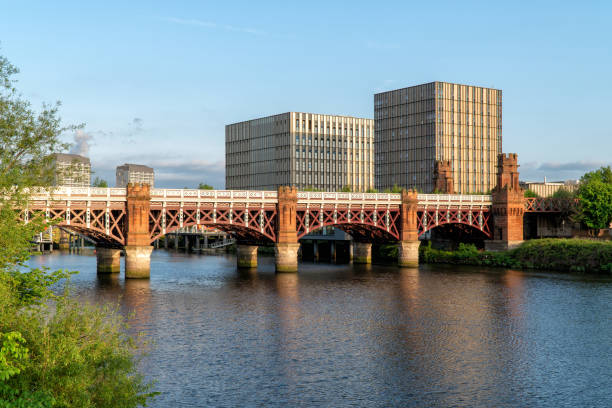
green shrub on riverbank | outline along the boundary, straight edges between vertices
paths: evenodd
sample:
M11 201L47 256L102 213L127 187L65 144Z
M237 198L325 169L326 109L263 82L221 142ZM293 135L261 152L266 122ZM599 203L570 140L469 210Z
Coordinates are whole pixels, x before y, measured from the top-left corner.
M525 268L603 274L612 274L612 243L592 240L572 239L543 239L527 241L517 248L509 251L497 252L479 251L474 245L460 244L457 251L446 251L434 249L427 245L422 245L420 249L420 263L440 263L513 268Z
M25 224L16 210L27 208L29 188L50 186L54 178L53 154L68 149L60 140L60 135L79 127L63 127L57 113L57 106L45 106L41 112L35 112L13 87L15 68L0 55L0 404L0 408L48 408L116 407L129 408L145 405L156 394L151 391L151 386L136 369L141 348L128 334L122 318L115 307L104 308L80 303L67 294L57 295L53 292L57 283L69 277L70 273L28 267L32 237L44 230L48 225L42 215L30 213ZM70 168L63 174L70 174Z

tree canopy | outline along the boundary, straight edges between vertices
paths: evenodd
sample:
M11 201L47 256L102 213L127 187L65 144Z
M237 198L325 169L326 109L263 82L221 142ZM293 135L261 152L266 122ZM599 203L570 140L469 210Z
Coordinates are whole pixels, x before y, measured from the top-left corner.
M96 177L93 182L93 186L96 187L108 187L108 185L107 181L98 177Z
M578 218L589 228L596 231L601 229L608 228L612 220L612 169L608 166L585 174L582 178L576 196L579 200L579 211Z
M136 354L139 348L126 333L125 326L115 307L102 308L80 304L70 297L68 289L62 294L55 293L53 285L71 276L70 272L32 268L26 263L30 257L30 241L34 235L49 227L42 218L31 215L27 224L22 221L19 209L25 208L31 187L50 186L53 179L52 154L65 150L67 146L61 140L61 134L79 127L62 125L58 113L59 104L45 105L39 113L16 91L13 76L18 70L0 55L0 407L133 407L144 404L151 397L150 386L136 370Z
M213 190L214 188L214 187L208 184L204 183L199 183L198 188L198 189L209 190Z

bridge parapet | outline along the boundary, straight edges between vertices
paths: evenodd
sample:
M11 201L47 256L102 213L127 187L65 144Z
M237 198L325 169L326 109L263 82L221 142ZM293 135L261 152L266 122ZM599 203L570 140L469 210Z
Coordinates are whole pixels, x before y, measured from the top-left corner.
M361 193L339 192L312 192L302 191L297 193L298 200L298 204L329 204L333 205L337 204L346 205L365 205L388 204L399 205L401 202L401 195L393 193Z
M471 208L488 207L492 206L492 195L471 195L449 194L418 194L419 207L428 207L432 206L447 207Z
M170 201L193 202L241 202L245 203L249 202L266 203L276 204L278 200L278 195L277 191L259 191L237 190L209 190L187 189L153 189L151 192L151 201L156 202Z
M109 188L87 187L73 187L59 186L61 187L41 188L37 188L32 191L31 201L98 201L104 202L111 201L126 201L126 188Z

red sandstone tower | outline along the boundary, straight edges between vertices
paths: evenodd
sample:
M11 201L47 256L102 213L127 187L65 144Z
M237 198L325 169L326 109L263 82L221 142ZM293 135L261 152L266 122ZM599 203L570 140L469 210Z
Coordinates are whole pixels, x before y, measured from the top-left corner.
M492 193L493 203L492 207L493 215L493 240L485 242L486 248L492 250L506 250L520 245L523 241L524 192L524 191L519 185L519 178L517 158L517 154L512 153L498 155L498 164L497 185Z
M418 249L420 243L418 239L417 211L418 205L418 194L416 190L402 190L401 197L402 202L400 208L401 226L399 247L398 256L398 265L402 267L418 267Z
M299 246L297 235L296 212L297 214L297 194L298 192L296 187L281 186L278 190L278 203L277 207L278 225L278 230L277 243L275 244L276 262L276 272L297 272L298 265L298 261L297 257Z
M129 183L126 188L127 194L127 224L125 254L125 278L148 278L150 275L150 256L153 248L150 244L149 221L150 199L150 185L138 183Z
M439 160L435 162L434 173L434 191L438 193L454 194L453 174L452 169L452 165L450 160Z

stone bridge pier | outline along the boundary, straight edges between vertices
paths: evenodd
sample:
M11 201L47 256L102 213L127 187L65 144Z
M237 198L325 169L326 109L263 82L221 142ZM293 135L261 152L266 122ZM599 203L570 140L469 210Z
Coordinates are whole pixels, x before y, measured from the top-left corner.
M400 228L400 238L398 250L398 265L401 267L418 267L419 261L419 248L420 242L418 238L417 213L418 203L418 194L416 190L403 190L401 194L401 200L400 215L401 219Z
M124 248L125 256L125 278L150 278L150 258L153 248L150 242L149 223L150 201L150 186L147 184L133 183L129 183L127 187L127 217L126 244Z
M275 266L276 272L297 272L298 268L298 251L300 245L298 241L297 230L297 222L296 218L297 212L297 194L298 192L296 187L281 186L278 190L278 203L277 207L278 225L278 232L277 241L275 245Z

